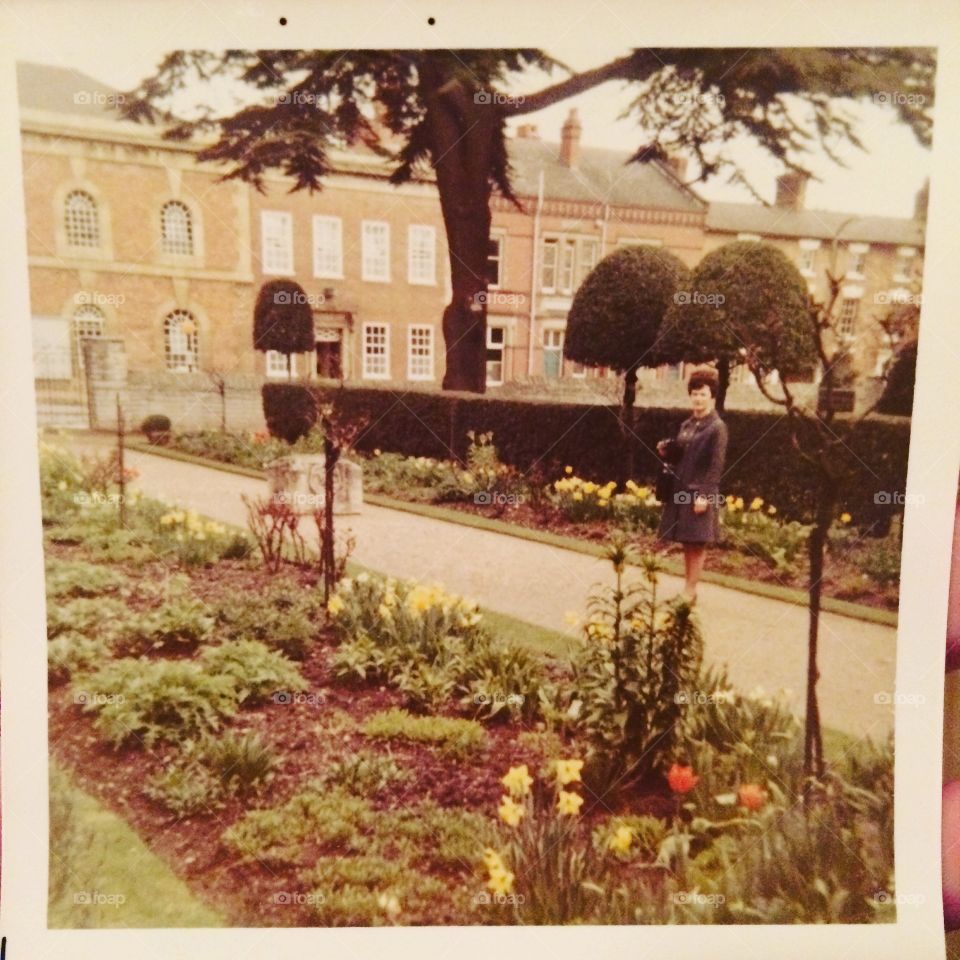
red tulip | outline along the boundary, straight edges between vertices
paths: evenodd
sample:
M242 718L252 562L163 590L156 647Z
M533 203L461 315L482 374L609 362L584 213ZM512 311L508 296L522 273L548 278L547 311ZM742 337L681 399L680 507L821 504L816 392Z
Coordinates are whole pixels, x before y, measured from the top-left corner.
M692 767L674 763L668 772L667 779L671 790L676 793L687 793L695 787L699 779L694 773Z

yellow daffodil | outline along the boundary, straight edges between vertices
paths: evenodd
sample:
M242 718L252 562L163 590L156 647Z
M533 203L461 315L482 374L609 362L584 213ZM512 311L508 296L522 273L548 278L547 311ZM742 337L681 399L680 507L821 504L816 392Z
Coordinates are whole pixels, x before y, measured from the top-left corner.
M583 500L583 494L578 491L573 493L572 498L574 501L579 502Z
M735 500L735 506L737 510L743 510L744 506L744 501L742 497L738 496Z
M750 506L750 510L755 511L760 510L764 503L763 499L759 497L755 497L751 502Z
M398 898L394 895L381 893L378 898L378 905L387 913L391 916L395 916L401 912L401 908Z
M626 853L630 848L633 838L633 833L630 827L626 826L619 826L609 838L607 843L608 849L617 853Z
M845 512L840 515L840 520L842 524L846 525L850 523L852 519L851 515L847 512Z
M62 491L67 489L67 485L66 481L61 480L58 484L57 487L58 490Z
M331 615L336 616L345 609L345 604L342 598L338 594L334 594L328 601L327 608Z
M487 886L494 894L503 895L507 895L512 891L514 879L514 874L510 871L503 869L491 870Z
M533 778L529 774L527 765L525 764L509 768L507 773L501 778L501 782L507 789L511 796L518 797L527 795L533 782Z
M560 790L558 796L557 807L559 815L567 815L576 816L584 801L582 797L578 794L573 792Z
M569 475L568 476L573 474L573 468L571 465L567 465L564 469L565 474Z
M767 513L772 516L776 514L777 510L775 506L771 505L769 505L767 509Z
M555 766L558 782L563 785L581 781L581 773L584 763L582 759L555 760Z
M600 498L598 501L598 505L602 508L609 506L609 501L605 498Z
M509 826L514 827L518 825L524 814L524 807L514 801L511 797L504 795L501 799L501 803L498 809L498 813L501 820Z
M484 863L489 871L500 870L505 870L505 868L500 854L492 848L489 847L484 850L483 859Z

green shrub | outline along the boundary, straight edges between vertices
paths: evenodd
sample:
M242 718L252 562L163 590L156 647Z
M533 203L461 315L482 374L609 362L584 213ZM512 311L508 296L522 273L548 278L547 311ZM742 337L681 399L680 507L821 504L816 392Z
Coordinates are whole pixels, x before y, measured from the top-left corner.
M59 634L48 643L48 679L55 684L63 683L76 675L93 671L110 659L113 653L109 645L102 639L68 631Z
M500 459L524 472L549 458L553 477L569 464L577 475L602 484L615 475L624 450L616 406L499 399L491 396L467 398L434 391L406 391L401 405L391 389L371 387L330 388L318 385L312 389L322 403L332 403L338 419L367 421L354 446L367 454L375 449L418 457L462 460L466 455L467 431L494 433ZM750 490L778 506L785 519L812 521L814 468L801 459L792 446L789 421L777 411L727 410L723 416L730 432L724 487ZM877 523L881 528L901 507L875 500L877 491L904 491L910 426L906 418L874 416L864 422L853 439L846 443L850 462L845 462L847 507L864 529ZM690 415L686 408L639 407L633 430L638 483L652 484L659 468L655 445L662 437L675 435L680 423ZM839 414L833 428L843 437L851 418Z
M402 709L393 708L372 715L362 726L362 732L369 737L379 739L409 741L435 745L452 756L462 757L483 746L486 739L485 729L474 720L433 716L415 716Z
M74 685L74 700L82 704L84 712L95 713L95 727L116 747L132 737L149 748L159 741L179 741L219 729L224 719L236 714L238 698L235 679L231 676L212 675L195 661L149 661L142 658L124 658L112 661Z
M271 436L282 439L290 445L310 433L317 421L318 409L314 396L309 387L298 383L265 383L262 388L262 398L265 421Z
M203 668L214 676L231 678L234 683L238 702L242 704L255 705L262 703L276 693L289 691L298 692L307 689L307 684L297 666L282 655L270 649L263 643L253 640L234 640L204 649L200 655L199 661Z
M793 521L782 521L761 509L731 509L728 501L728 508L720 511L723 537L727 544L744 553L758 557L778 572L786 572L793 569L805 550L812 527Z
M147 612L138 619L134 619L124 631L120 645L121 653L138 654L153 651L168 651L172 649L190 649L210 638L214 624L213 614L207 605L192 595L176 593L158 608Z
M873 541L868 538L859 554L858 563L863 572L874 582L883 586L897 584L900 578L901 564L901 549L899 544L889 538Z
M146 435L150 443L162 444L166 444L169 440L172 425L169 417L161 414L153 414L148 416L142 421L140 429L142 433Z
M224 786L220 779L201 763L194 761L188 763L176 762L150 778L144 788L144 795L163 806L177 817L185 817L212 812L223 807Z
M239 733L229 731L218 737L207 737L199 744L198 753L201 763L216 775L227 791L245 796L258 790L271 781L278 761L276 751L265 743L260 735L254 732Z
M108 643L112 642L135 624L136 616L121 600L108 597L89 598L83 597L64 603L55 601L47 605L47 628L48 638L52 639L65 632L81 633L87 636L96 636Z
M316 640L320 626L326 621L320 592L307 590L293 581L275 580L255 594L245 590L232 592L222 598L216 613L218 624L229 638L257 640L293 659L303 659Z
M615 787L624 790L660 768L672 754L685 710L683 699L677 695L696 679L702 658L702 639L689 605L679 599L665 604L657 596L659 564L653 555L642 558L643 580L636 584L626 584L623 573L631 554L624 538L613 539L606 550L616 577L615 586L591 597L591 618L584 630L583 643L574 656L574 677L562 706L590 747L585 777L599 793Z
M304 841L309 839L312 844L339 852L362 850L367 842L364 831L372 821L373 815L366 801L338 788L320 790L315 786L297 794L280 807L251 811L225 831L222 838L225 845L246 860L256 860L261 862L294 863L300 857Z
M121 573L100 564L94 564L81 561L64 561L48 556L46 567L46 593L48 602L52 599L92 597L121 590L130 583L129 579Z
M360 796L374 796L389 786L409 779L409 773L398 765L392 756L385 756L366 750L361 750L333 763L324 774L324 781L342 787L351 793Z

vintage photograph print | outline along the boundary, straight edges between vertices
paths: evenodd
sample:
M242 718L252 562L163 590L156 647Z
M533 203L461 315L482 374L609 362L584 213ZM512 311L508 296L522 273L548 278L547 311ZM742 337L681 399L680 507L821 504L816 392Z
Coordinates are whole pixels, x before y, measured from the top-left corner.
M905 899L894 883L894 710L906 696L895 687L901 547L922 288L937 57L932 47L630 48L607 40L566 49L159 50L137 64L98 57L16 62L47 596L50 786L49 927L75 928L894 923Z

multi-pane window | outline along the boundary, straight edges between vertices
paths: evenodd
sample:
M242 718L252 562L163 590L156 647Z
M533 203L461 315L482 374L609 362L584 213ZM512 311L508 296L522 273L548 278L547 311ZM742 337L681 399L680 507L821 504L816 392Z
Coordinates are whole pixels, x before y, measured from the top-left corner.
M318 278L341 279L343 275L342 222L340 217L313 215L313 266L314 276Z
M163 206L161 212L161 226L162 248L166 254L194 255L194 243L192 219L189 208L180 201L170 201Z
M859 310L860 299L850 298L844 298L842 301L837 325L838 331L842 336L852 336L855 334L856 322Z
M848 274L856 276L862 276L864 272L866 253L864 250L857 248L850 248L848 251Z
M389 223L382 221L363 220L361 231L361 276L364 281L390 282L390 246Z
M79 247L98 247L100 243L100 235L98 211L96 202L90 194L81 190L75 190L68 194L65 201L65 228L67 245Z
M364 378L373 379L388 379L390 374L389 361L389 347L388 328L385 324L371 323L364 323L363 328L363 363L362 374Z
M284 376L297 376L297 359L296 355L289 355L289 369L288 366L288 355L276 350L268 350L265 354L265 367L267 376L277 377Z
M292 275L294 271L292 228L292 216L289 212L279 211L261 211L261 259L263 273L273 275Z
M596 264L599 255L599 244L597 239L590 237L579 237L561 236L544 238L541 247L541 260L540 283L542 292L568 294L572 294Z
M434 226L411 224L408 229L408 282L412 284L429 285L436 285L436 230Z
M506 236L502 233L493 233L488 240L487 271L486 276L488 287L492 289L500 288L504 282L504 253Z
M434 327L427 325L411 325L408 329L408 370L407 375L409 380L434 380Z
M488 325L486 340L486 384L491 385L502 385L504 381L504 362L506 331L504 327Z
M82 341L86 338L99 337L103 335L105 318L103 312L93 304L82 304L74 312L73 318L74 340L76 348L77 365L80 370L84 370L84 355Z
M164 336L166 368L174 372L192 372L198 370L198 338L196 321L187 310L175 310L164 319Z
M562 370L563 330L559 329L545 329L543 333L543 346L544 376L550 379L559 377Z

